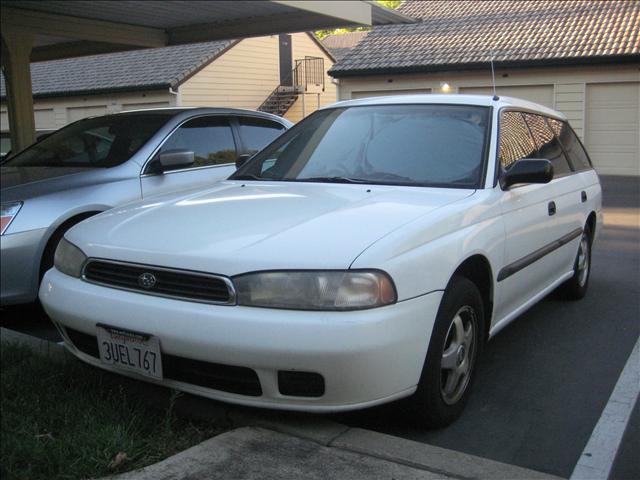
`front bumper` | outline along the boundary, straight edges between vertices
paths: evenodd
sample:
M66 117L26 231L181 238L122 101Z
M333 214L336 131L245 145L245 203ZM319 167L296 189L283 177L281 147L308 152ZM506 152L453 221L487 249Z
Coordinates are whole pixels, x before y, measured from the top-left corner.
M37 298L39 273L42 246L47 228L39 229L0 236L0 305L8 305L32 302Z
M63 333L67 348L82 360L102 368L114 370L97 359L76 349L65 334L66 327L92 336L96 336L96 323L152 334L159 338L163 355L253 369L259 378L262 394L254 397L209 388L165 378L157 383L214 399L252 406L321 412L340 411L367 407L406 396L414 392L421 372L442 292L436 292L382 308L351 312L307 312L233 306L217 306L151 296L94 285L65 275L53 268L45 276L40 289L40 299L45 309ZM324 378L325 390L322 396L312 398L282 395L278 387L278 371L318 372ZM116 370L122 374L149 381L153 380L133 373Z

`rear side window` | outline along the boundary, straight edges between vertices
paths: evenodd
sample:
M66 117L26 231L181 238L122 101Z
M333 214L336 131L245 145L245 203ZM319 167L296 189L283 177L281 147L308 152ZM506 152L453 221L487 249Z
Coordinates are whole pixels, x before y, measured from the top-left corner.
M573 172L572 171L558 139L547 123L545 117L540 115L525 113L524 116L533 136L538 148L538 157L548 159L552 163L554 170L554 175L557 176Z
M501 114L499 146L499 160L502 168L506 170L510 168L515 162L521 159L532 158L537 158L537 149L534 141L521 113L513 111L506 111Z
M195 155L195 164L190 168L203 166L234 163L237 157L236 148L231 128L227 119L223 117L212 116L196 118L188 121L179 127L163 145L161 152L176 149L184 149L193 151Z
M551 128L559 139L575 171L579 171L591 169L592 167L587 154L575 133L567 122L563 122L555 119L548 118L547 120Z
M246 153L252 154L260 150L270 143L284 131L284 126L279 123L263 119L242 117L239 120L239 130Z

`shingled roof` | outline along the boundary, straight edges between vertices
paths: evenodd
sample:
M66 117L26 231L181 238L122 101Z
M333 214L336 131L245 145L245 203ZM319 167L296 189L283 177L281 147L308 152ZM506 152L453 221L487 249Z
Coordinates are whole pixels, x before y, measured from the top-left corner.
M366 36L370 31L355 31L339 34L335 34L329 35L320 41L326 49L329 50L334 57L338 61L342 58Z
M628 0L501 0L481 1L437 0L417 1L407 0L398 8L402 14L421 19L419 23L376 27L328 72L335 77L368 74L403 73L482 68L493 58L497 65L508 66L561 65L617 61L640 61L640 1Z
M145 49L57 60L31 64L32 89L34 97L63 96L74 94L89 94L148 89L175 87L205 66L237 42L237 40L217 41L149 49ZM6 97L5 82L3 76L0 81L0 97Z

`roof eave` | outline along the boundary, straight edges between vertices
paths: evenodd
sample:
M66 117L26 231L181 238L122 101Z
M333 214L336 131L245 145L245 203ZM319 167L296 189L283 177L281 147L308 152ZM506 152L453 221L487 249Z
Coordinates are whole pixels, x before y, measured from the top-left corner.
M340 70L330 69L327 74L335 78L375 75L426 73L490 69L489 62L479 62L477 63L461 63L426 65L417 65L402 67L392 67ZM632 54L628 55L617 55L590 57L553 58L545 59L508 61L494 61L495 68L519 68L552 67L599 64L640 62L640 54Z

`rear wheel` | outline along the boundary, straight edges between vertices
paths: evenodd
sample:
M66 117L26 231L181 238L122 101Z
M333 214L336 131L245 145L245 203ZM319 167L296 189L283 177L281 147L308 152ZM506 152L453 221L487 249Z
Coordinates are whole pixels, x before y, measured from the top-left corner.
M448 425L460 416L467 401L474 378L476 364L484 342L484 312L481 294L474 283L463 277L455 276L451 281L445 293L438 312L418 388L412 399L414 410L424 425L430 428L442 427Z
M585 226L580 242L579 247L574 264L574 275L566 282L561 286L561 291L567 299L574 300L578 300L583 298L587 291L591 268L591 246L592 240L590 226Z

